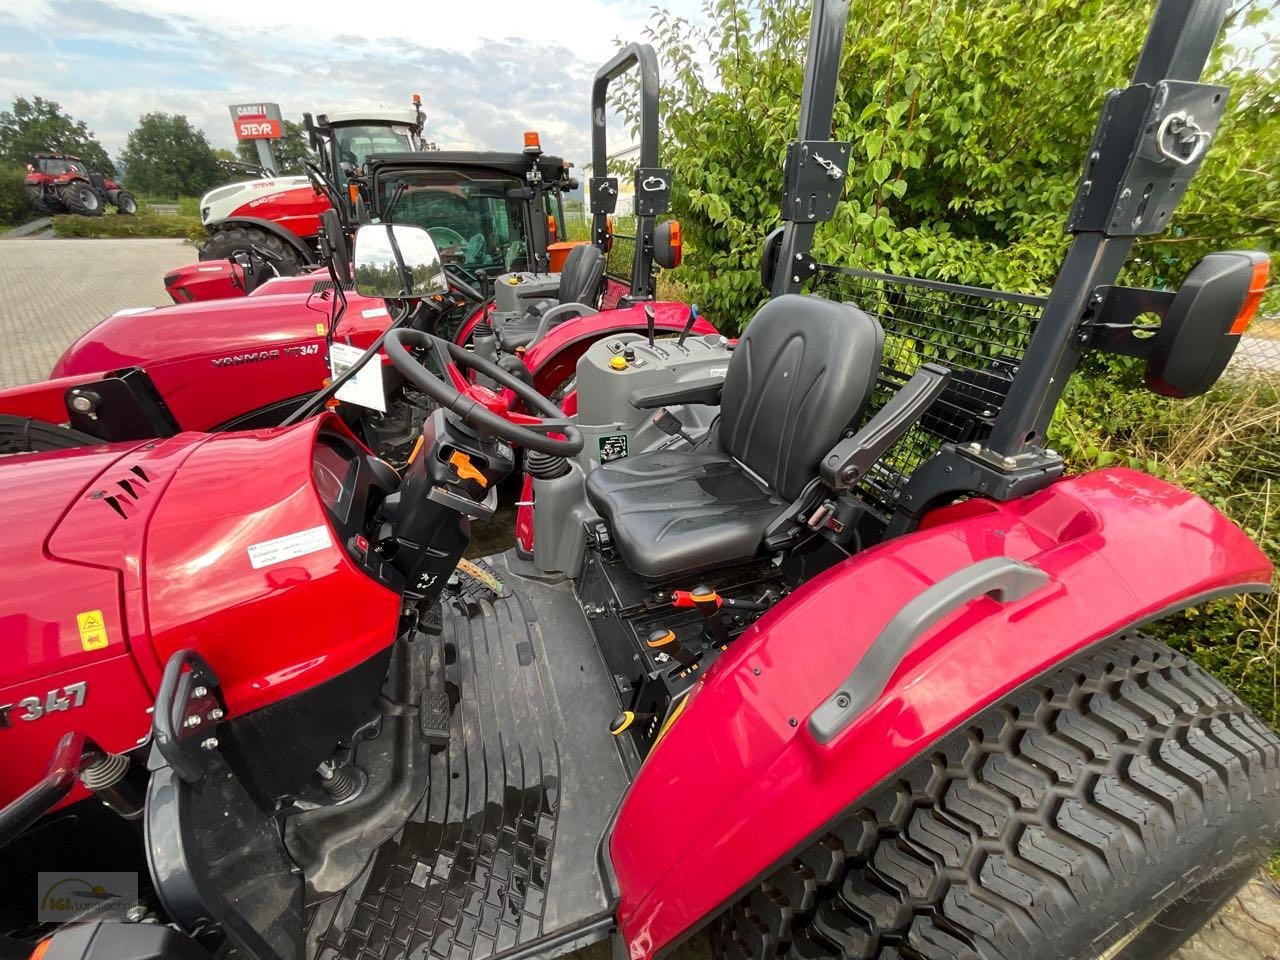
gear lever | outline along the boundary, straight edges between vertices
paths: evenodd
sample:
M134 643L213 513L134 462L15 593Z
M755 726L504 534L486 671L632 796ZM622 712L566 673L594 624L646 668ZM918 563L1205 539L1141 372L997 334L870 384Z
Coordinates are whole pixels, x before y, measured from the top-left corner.
M651 349L655 344L655 329L656 325L654 307L651 302L644 303L644 311L647 322L647 328L648 342Z
M689 315L680 335L677 341L677 347L682 347L696 321L700 315L696 304L691 304L689 310Z

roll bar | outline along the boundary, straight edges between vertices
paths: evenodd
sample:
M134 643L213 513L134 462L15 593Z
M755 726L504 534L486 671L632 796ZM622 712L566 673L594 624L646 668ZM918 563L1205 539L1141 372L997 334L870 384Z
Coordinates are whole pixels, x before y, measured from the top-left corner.
M633 68L640 72L640 159L635 174L635 187L637 226L632 272L630 301L653 300L653 231L655 218L669 209L672 170L659 167L659 124L658 120L660 79L657 55L650 44L629 44L597 71L592 90L592 176L590 183L593 224L592 243L605 253L609 241L607 217L615 211L618 195L618 178L608 176L607 124L608 84Z
M1108 92L1086 157L1066 229L1074 238L986 443L947 444L914 474L902 499L910 504L904 523L952 494L977 491L1001 499L1037 487L1063 471L1062 459L1042 446L1050 418L1090 336L1088 326L1105 303L1137 237L1163 232L1214 138L1227 100L1228 88L1198 82L1227 13L1228 0L1159 0L1129 87ZM849 0L814 0L798 136L787 152L781 213L784 225L768 238L762 260L772 296L798 291L818 270L811 253L815 224L831 217L842 194L850 144L829 141Z

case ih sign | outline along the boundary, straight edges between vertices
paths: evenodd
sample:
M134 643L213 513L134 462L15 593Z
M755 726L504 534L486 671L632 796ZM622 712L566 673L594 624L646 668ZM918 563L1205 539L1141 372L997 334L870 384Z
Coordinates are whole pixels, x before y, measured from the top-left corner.
M242 140L275 139L283 136L282 116L278 104L261 102L230 105L236 138Z

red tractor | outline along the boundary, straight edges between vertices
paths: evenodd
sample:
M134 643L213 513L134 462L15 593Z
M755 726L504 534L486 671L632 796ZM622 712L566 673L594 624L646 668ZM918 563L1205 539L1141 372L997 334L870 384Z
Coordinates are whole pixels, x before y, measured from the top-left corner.
M66 925L37 949L44 959L553 958L610 937L616 958L657 959L705 928L723 960L921 957L1166 958L1251 875L1280 839L1280 739L1195 663L1142 632L1145 624L1214 598L1270 590L1273 565L1239 528L1201 498L1132 469L1106 469L1069 477L1043 438L1067 380L1087 350L1142 362L1150 389L1174 397L1205 391L1222 372L1263 292L1265 255L1212 253L1173 291L1136 290L1115 283L1135 238L1160 232L1215 136L1227 90L1196 81L1227 11L1223 0L1161 0L1131 85L1109 95L1068 221L1072 247L1047 298L818 264L811 255L814 226L833 215L853 145L829 139L848 2L815 4L799 137L787 152L781 233L762 259L771 294L734 346L713 335L655 339L628 333L593 343L579 359L576 419L504 367L416 325L387 334L390 365L436 403L403 470L391 470L330 414L282 428L176 437L17 457L0 468L0 547L9 567L0 613L13 654L0 667L0 842L15 889L37 871L137 870L147 877L134 896L108 879L50 905ZM379 223L360 228L353 257L356 289L439 316L449 281L435 242L420 227ZM517 443L533 451L534 550L463 561L474 519L491 518ZM439 367L441 356L516 393L526 413L488 409ZM678 424L663 446L637 452L631 440L676 406L710 415ZM19 896L2 905L13 941L43 935ZM1161 198L1148 220L1141 190Z
M235 253L258 249L270 254L275 271L288 274L319 263L318 239L321 231L321 214L332 207L329 197L314 190L307 175L266 178L230 184L205 193L200 202L201 220L209 234L199 253L201 261L229 260ZM304 126L321 168L343 196L347 194L348 180L370 157L387 152L420 151L423 147L421 136L424 119L417 94L412 111L370 110L323 114L313 118L304 114Z
M35 155L27 165L25 187L29 203L37 212L46 215L69 213L87 216L102 216L108 204L114 205L119 213L129 215L136 214L137 200L118 183L93 170L80 158L66 154L47 153Z

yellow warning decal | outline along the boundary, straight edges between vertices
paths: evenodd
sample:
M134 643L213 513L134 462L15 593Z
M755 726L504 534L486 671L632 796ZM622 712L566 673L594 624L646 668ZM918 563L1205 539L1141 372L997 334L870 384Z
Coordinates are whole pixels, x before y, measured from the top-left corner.
M325 334L326 330L325 324L318 322L315 324L316 334L322 336Z
M86 651L98 650L108 645L108 638L102 610L93 610L77 614L77 621L82 647Z

